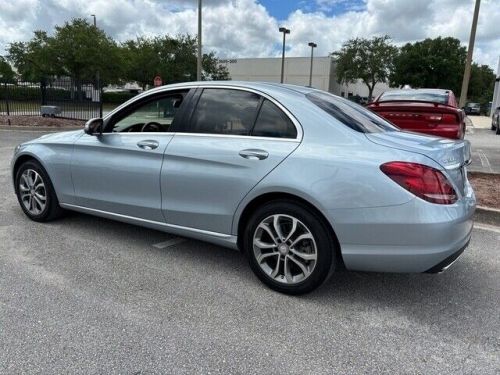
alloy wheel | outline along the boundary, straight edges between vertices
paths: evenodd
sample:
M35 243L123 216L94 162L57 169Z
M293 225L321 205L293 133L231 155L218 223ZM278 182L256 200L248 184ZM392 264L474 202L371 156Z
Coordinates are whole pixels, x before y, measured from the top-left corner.
M317 248L315 239L308 227L295 217L288 215L280 214L276 214L266 218L260 222L255 231L253 238L253 249L256 261L259 266L269 277L278 282L289 285L298 283L303 281L309 277L315 268L317 261Z
M44 211L47 203L47 191L43 180L39 173L32 169L26 169L22 174L19 181L19 192L21 201L26 210L32 215L38 215Z

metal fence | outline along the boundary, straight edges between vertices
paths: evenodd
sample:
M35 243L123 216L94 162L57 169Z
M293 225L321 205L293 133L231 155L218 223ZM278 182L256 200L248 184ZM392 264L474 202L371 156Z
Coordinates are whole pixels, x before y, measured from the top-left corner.
M47 111L48 115L64 118L84 120L95 117L102 117L102 94L101 89L92 83L79 82L69 78L58 78L39 82L25 82L21 81L9 82L0 82L0 115L17 116L15 115L32 116L38 116L42 115L42 106ZM44 106L52 106L48 108Z

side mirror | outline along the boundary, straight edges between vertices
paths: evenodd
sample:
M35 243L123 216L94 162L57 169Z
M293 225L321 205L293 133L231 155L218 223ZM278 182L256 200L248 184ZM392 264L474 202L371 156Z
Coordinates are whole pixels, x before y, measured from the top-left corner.
M103 122L102 118L95 118L88 120L85 124L84 128L84 132L89 135L91 135L102 134L103 126Z

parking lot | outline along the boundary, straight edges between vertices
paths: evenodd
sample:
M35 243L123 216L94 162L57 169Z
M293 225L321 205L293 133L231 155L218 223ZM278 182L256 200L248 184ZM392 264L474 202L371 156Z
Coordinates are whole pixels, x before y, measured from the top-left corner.
M475 122L474 126L469 126L465 138L470 141L473 146L471 150L472 162L468 169L472 171L491 173L500 173L500 136L495 134L495 132L490 130L491 123L491 119L484 116L470 116L471 122Z
M39 132L0 130L0 192L4 198L0 203L0 373L40 372L45 373L111 373L134 374L167 373L259 373L274 374L367 373L380 372L403 373L498 373L500 366L500 259L499 255L500 229L475 229L470 247L455 265L443 274L385 274L341 272L314 293L299 297L283 296L264 287L251 272L244 257L237 252L192 240L175 239L167 234L85 215L73 214L50 224L35 223L26 218L17 204L10 179L9 161L16 144L43 134Z

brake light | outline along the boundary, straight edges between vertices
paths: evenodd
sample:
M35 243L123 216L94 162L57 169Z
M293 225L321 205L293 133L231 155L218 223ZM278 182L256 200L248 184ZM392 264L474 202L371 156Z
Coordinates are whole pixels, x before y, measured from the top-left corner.
M449 124L457 124L459 121L458 117L456 115L452 114L443 114L441 121L442 123Z
M386 163L380 166L381 171L398 184L418 197L432 203L439 204L454 204L457 200L457 195L453 187L444 175L438 170L434 168L420 164L407 162L398 162Z

